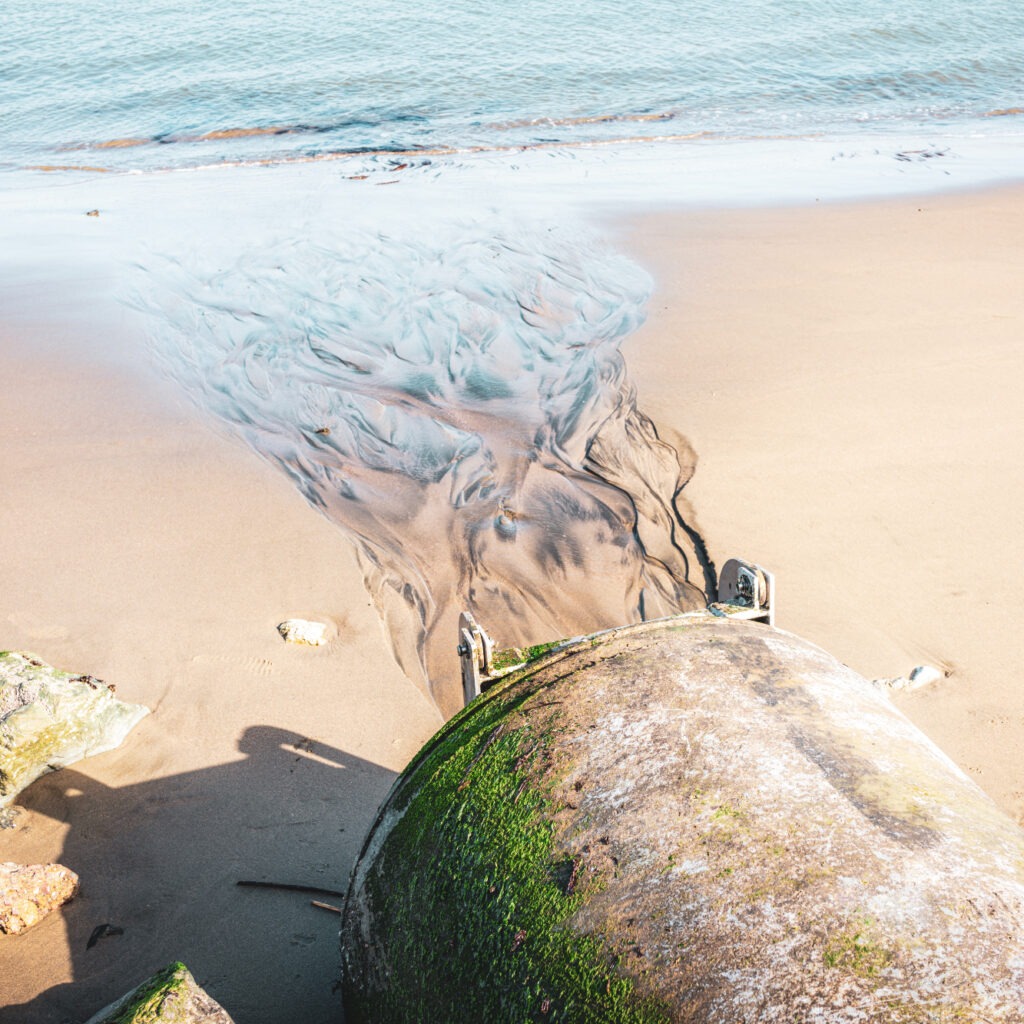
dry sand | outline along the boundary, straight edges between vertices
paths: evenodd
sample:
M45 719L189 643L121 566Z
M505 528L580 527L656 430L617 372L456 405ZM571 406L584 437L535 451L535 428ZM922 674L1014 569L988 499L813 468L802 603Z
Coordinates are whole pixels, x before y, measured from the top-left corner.
M62 861L83 875L82 896L23 937L0 942L1 1022L80 1021L153 970L179 957L242 1024L302 1019L309 1024L336 1019L337 919L296 894L237 889L237 878L313 882L341 889L364 830L394 775L440 722L435 711L396 668L346 539L307 506L285 477L210 427L140 366L78 364L48 326L21 320L0 341L4 401L0 407L0 643L117 684L120 696L156 709L120 749L39 781L26 792L17 830L0 833L3 859ZM1003 192L908 202L735 212L660 212L628 221L625 241L658 280L651 319L625 347L644 411L690 440L700 460L687 494L717 562L739 553L775 570L780 584L779 624L815 640L868 676L896 675L929 661L950 672L945 682L899 701L913 718L1018 820L1023 816L1024 692L1018 684L1022 429L1020 333L1024 320L1024 192ZM326 649L286 647L274 628L293 614L329 621L336 637ZM74 305L62 290L33 296L36 308ZM86 949L90 932L104 922L125 930Z
M686 493L716 563L736 554L776 571L779 588L778 625L813 640L869 678L899 676L925 661L945 671L946 680L896 700L906 713L1014 818L1024 823L1024 632L1020 625L1024 556L1024 410L1024 191L1020 188L913 200L732 212L659 212L626 224L627 243L657 280L650 318L624 349L644 408L663 429L674 428L690 439L699 460Z

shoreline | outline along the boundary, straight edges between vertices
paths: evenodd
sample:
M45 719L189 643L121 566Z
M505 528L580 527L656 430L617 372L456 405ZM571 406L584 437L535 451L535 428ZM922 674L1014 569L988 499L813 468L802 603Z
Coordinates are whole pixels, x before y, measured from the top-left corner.
M0 595L1 644L117 684L119 697L155 708L120 749L40 779L18 802L24 809L17 830L0 832L6 858L24 861L62 859L83 877L83 895L21 938L0 943L0 973L14 980L0 1020L31 1024L97 1009L176 957L241 1021L283 1020L299 996L311 1024L335 1014L336 921L294 898L235 890L239 877L305 882L311 874L338 888L392 779L441 721L421 693L397 668L348 539L305 502L288 479L189 406L133 346L131 323L109 334L120 238L168 237L168 218L144 209L162 191L144 189L96 221L84 217L86 189L74 188L47 223L99 263L78 262L88 286L74 292L45 283L46 237L27 246L37 252L31 303L8 298L0 370L14 385L0 414L0 470L7 482ZM1022 434L1012 394L1021 318L1019 239L1024 189L749 210L617 207L611 199L572 207L600 223L656 280L648 322L622 345L641 411L697 455L697 471L682 493L718 566L732 554L764 563L780 580L779 625L806 636L869 677L899 675L925 660L951 671L943 683L896 699L901 709L1018 821L1024 816L1011 750L1024 748L1024 702L1005 667L1017 661L1012 603L1000 596L1021 541L1013 534L1022 490L1011 461ZM267 223L254 224L248 197L230 201L235 224L249 217L252 237L290 221L289 197L274 197L274 178L260 178L254 194L269 207ZM327 620L336 636L325 649L290 648L276 635L276 623L293 615ZM85 954L89 931L106 920L126 931ZM214 192L209 181L187 207L195 215ZM26 306L58 309L48 326ZM88 349L99 335L111 348L105 355ZM559 197L552 193L538 216L552 215ZM223 920L232 920L231 947L223 943Z
M501 202L518 202L513 192L526 192L532 205L543 208L554 196L561 207L609 202L623 208L668 205L742 208L823 201L840 202L987 190L1019 182L1024 134L1012 130L992 131L982 122L927 128L920 126L811 134L688 134L387 149L363 149L236 156L204 161L134 166L110 166L54 162L6 167L0 175L8 193L44 191L59 188L92 190L101 198L148 181L173 193L175 180L188 179L204 192L228 174L250 175L249 185L259 175L273 174L286 188L296 181L330 181L334 188L357 189L363 197L380 185L425 188L458 206L468 191L477 202L501 195Z

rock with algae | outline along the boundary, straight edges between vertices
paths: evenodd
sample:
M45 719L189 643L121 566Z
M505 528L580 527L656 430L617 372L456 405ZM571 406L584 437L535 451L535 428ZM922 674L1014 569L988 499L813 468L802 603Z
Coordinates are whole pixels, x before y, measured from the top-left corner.
M0 651L0 809L11 803L19 792L42 774L71 764L85 757L110 750L120 745L128 733L148 711L144 706L123 703L114 696L111 688L93 677L60 671L29 655Z
M160 971L129 993L89 1019L86 1024L233 1024L232 1019L225 1010L200 987L184 964L176 962Z
M42 864L24 865L12 863L0 863L0 932L7 934L19 934L37 923L50 913L74 897L78 890L78 876L67 868L58 864Z
M349 1024L470 1020L609 1022L842 1022L904 1024L928 1021L1024 1022L1024 834L872 685L816 647L768 626L698 614L581 640L513 673L455 717L429 742L397 781L379 813L353 872L342 930L345 1006Z

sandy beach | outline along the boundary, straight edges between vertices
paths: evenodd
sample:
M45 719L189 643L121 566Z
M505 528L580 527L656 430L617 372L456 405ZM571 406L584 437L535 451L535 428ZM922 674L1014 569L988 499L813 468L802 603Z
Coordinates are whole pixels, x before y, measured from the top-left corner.
M85 366L44 353L61 340L41 326L3 338L3 378L11 382L0 418L3 527L0 611L4 649L29 650L55 665L94 675L117 686L118 697L153 708L120 749L42 778L20 797L16 829L0 832L2 859L72 863L82 879L81 895L28 933L0 943L1 1020L13 1023L82 1021L161 966L181 958L239 1021L337 1020L338 916L311 906L308 894L237 888L241 879L305 883L341 891L370 819L395 775L441 722L437 712L397 668L346 538L310 507L280 473L208 425L143 370ZM328 622L332 641L320 648L285 645L275 625L292 616ZM124 930L86 949L93 928L105 922Z
M1016 820L1024 823L1024 694L1018 678L1024 647L1013 594L1024 563L1024 476L1016 462L1024 440L1019 390L1024 377L1020 333L1024 318L1024 190L1009 188L971 194L735 212L657 212L625 226L630 248L657 279L650 319L624 349L645 409L661 427L683 433L697 453L698 467L685 493L716 563L735 555L757 561L778 574L778 625L813 640L869 678L901 676L923 662L940 668L947 678L931 687L895 698L907 715Z
M116 684L119 696L154 708L121 749L42 779L23 795L16 829L0 833L4 860L61 861L83 876L82 894L63 912L0 948L4 1022L79 1021L172 959L180 958L241 1024L301 1019L312 1024L337 1019L337 918L297 894L237 889L240 878L314 883L341 890L371 816L395 775L442 720L419 688L399 671L346 536L307 504L288 479L195 411L138 356L108 365L67 357L67 321L7 320L0 351L6 398L1 406L0 644ZM612 233L656 279L649 319L623 348L639 402L662 436L696 452L697 469L683 495L716 563L736 554L770 567L780 581L778 624L818 643L868 677L898 676L925 662L947 673L942 683L897 699L908 715L1016 820L1024 822L1024 694L1016 680L1022 644L1016 622L1024 482L1015 460L1024 440L1020 406L1024 191L1017 190L794 209L654 211L615 222ZM274 628L291 615L328 621L333 639L325 649L288 647ZM86 950L88 936L102 922L125 929ZM72 301L55 289L38 295L41 309Z

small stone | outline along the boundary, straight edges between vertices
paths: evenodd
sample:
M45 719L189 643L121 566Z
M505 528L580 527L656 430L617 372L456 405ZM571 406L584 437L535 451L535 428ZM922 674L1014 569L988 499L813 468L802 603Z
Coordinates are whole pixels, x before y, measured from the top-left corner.
M912 688L918 688L938 681L944 678L943 672L934 666L926 665L915 666L909 676L909 681Z
M928 685L944 678L942 671L932 666L922 665L916 667L906 676L877 679L872 680L873 685L878 689L884 692L901 691L912 691Z
M94 209L86 212L86 216L93 217L99 217L99 209Z
M78 875L60 864L24 865L9 863L0 863L0 932L7 934L19 934L74 897L78 890Z
M191 1024L233 1024L232 1017L200 987L184 964L175 962L157 973L130 992L89 1019L85 1024Z
M279 624L277 628L285 642L315 646L327 644L327 625L323 623L299 619L289 619Z

